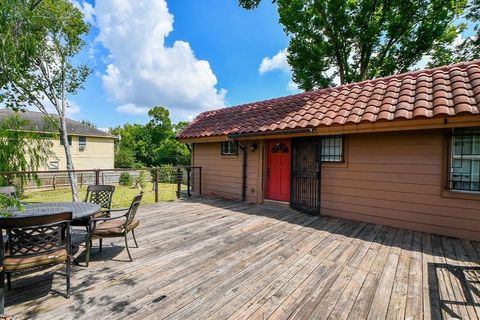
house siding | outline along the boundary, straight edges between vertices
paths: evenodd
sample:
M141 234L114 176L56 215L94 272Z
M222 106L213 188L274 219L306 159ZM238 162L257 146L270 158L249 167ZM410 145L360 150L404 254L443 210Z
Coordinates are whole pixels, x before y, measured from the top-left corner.
M480 194L477 200L461 199L442 196L444 192L446 169L446 157L445 130L419 130L410 132L350 135L346 141L346 163L341 165L325 164L322 171L321 213L326 215L381 224L410 229L478 240L480 240Z
M221 142L215 143L208 143L194 144L193 165L202 167L202 193L205 195L218 196L230 199L240 200L242 196L242 171L243 151L239 149L237 156L225 156L221 155ZM246 201L253 203L257 203L261 202L261 176L259 178L262 155L262 143L257 141L247 143L247 180ZM251 152L250 147L253 143L257 144L257 150Z
M114 168L114 139L107 137L95 137L87 136L86 148L82 151L79 150L79 137L72 135L72 144L70 149L71 151L74 167L76 170L93 169L110 169ZM64 148L61 144L59 138L57 137L52 138L52 150L55 156L54 156L47 162L54 161L58 161L59 166L59 170L66 170L66 158ZM48 170L48 166L42 169Z
M470 195L471 199L454 197L462 193L450 193L445 195L445 183L447 154L444 130L436 129L385 133L353 134L345 137L345 163L324 163L322 169L321 194L321 214L337 217L374 223L476 240L480 240L480 194ZM232 157L220 156L220 143L201 143L195 145L194 164L203 168L202 187L205 195L214 195L232 199L241 199L242 158L240 150L238 156ZM263 202L262 180L263 164L263 143L257 142L261 147L255 152L249 151L247 178L247 201L255 203Z

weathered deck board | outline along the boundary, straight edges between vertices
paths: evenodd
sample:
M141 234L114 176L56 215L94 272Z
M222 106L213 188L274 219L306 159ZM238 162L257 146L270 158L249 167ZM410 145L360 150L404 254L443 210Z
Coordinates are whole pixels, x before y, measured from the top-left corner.
M136 233L140 247L131 249L134 261L129 263L121 239L104 241L103 253L94 249L90 267L73 266L72 297L68 300L62 297L65 285L62 268L55 268L55 273L37 273L14 278L12 291L7 291L7 312L21 319L120 319L128 316L132 319L394 319L480 318L480 243L326 217L313 217L288 209L269 206L256 206L238 202L204 198L143 206L139 214L141 225ZM84 258L82 246L77 256L81 262Z

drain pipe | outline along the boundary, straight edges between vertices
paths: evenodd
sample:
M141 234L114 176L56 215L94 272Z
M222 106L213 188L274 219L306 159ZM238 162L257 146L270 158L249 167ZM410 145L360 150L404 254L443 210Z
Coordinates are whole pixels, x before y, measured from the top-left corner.
M248 149L246 145L239 145L239 148L243 151L242 176L242 195L241 200L244 201L246 200L246 196L247 186L246 182L247 178L247 163Z

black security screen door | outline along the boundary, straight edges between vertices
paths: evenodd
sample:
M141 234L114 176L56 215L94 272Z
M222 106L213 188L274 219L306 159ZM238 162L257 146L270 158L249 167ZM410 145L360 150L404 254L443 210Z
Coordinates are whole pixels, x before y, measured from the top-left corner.
M292 163L291 186L291 207L311 214L320 214L320 187L321 165L319 161L320 157L319 152L321 152L321 137L313 138L298 138L292 140Z

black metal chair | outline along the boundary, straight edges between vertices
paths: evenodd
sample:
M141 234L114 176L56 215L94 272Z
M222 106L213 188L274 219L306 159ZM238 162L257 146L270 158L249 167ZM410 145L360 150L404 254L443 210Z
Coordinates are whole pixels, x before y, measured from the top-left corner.
M109 217L112 203L113 194L115 190L115 186L109 185L89 185L87 188L87 193L84 202L94 203L99 205L102 209L93 218ZM75 220L72 224L72 226L82 226L87 228L88 232L90 227L91 222L91 218L86 218Z
M97 204L101 206L101 211L94 217L109 217L112 203L113 194L115 190L115 186L109 185L91 185L87 187L87 193L84 202L88 202Z
M124 237L125 240L125 244L130 261L133 261L129 249L127 237L129 232L131 232L136 246L138 249L138 244L136 240L134 230L139 225L139 221L134 219L143 197L143 191L139 195L135 196L129 208L127 209L114 209L110 212L126 211L126 213L116 217L97 218L93 219L91 229L86 238L86 265L89 265L91 245L93 239L111 238L118 237ZM102 250L102 243L100 240L100 250Z
M65 263L66 267L66 297L69 298L70 294L71 254L71 243L70 224L72 220L72 212L59 213L30 217L8 218L0 219L0 236L3 236L3 230L6 230L8 237L6 250L2 241L0 241L0 273L1 289L3 290L6 274L8 289L11 289L11 276L15 274L20 274L37 270L61 263ZM1 298L3 303L3 295Z

